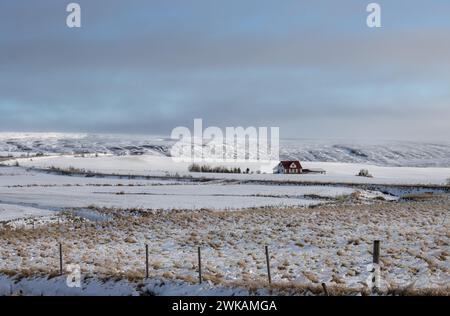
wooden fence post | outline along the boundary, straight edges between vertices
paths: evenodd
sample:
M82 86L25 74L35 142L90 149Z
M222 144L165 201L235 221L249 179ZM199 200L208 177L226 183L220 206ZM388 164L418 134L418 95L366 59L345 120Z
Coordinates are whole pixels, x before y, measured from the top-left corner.
M322 287L324 291L325 295L325 296L329 296L329 294L327 288L326 283L322 283Z
M271 279L270 262L268 247L267 244L265 247L265 251L267 267L268 279L270 285L272 281Z
M59 243L59 257L60 261L59 259L60 267L60 274L62 277L63 273L63 260L62 247L62 243Z
M376 292L378 290L380 269L379 262L380 264L380 240L374 240L373 247L373 266L374 264L373 273L372 284L374 284L372 291Z
M146 243L145 247L146 261L146 279L150 278L149 277L149 261L148 263L149 255L148 246Z
M202 282L202 274L201 257L201 249L202 248L198 247L198 262L199 278L199 284L203 283Z
M373 244L373 263L375 264L379 264L380 256L380 242L379 240L375 240Z

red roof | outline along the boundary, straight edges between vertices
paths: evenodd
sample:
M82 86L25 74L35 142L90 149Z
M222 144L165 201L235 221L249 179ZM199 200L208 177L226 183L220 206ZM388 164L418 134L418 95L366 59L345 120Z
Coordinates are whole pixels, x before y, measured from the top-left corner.
M280 163L283 167L285 169L289 169L293 168L302 169L302 167L299 161L297 160L293 161L281 161ZM293 163L295 166L296 167L291 167L292 165Z

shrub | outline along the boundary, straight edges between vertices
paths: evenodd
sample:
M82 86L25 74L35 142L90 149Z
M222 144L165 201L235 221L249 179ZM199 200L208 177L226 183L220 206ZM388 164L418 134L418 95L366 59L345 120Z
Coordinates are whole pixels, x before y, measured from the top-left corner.
M404 195L402 198L402 200L413 201L422 201L434 198L434 196L433 192L423 192L425 193L420 193Z
M369 173L368 169L361 169L357 175L357 176L366 177L374 177Z
M194 163L188 167L189 172L194 172L215 173L241 173L241 169L239 168L228 167L220 166L213 167L208 165L201 165Z
M192 172L200 172L201 168L200 165L193 163L195 164L191 164L188 168L189 171Z

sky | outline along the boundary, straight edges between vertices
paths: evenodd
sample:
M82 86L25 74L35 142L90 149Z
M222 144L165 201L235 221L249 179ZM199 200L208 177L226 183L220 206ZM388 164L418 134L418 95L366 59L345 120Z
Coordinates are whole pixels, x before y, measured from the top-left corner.
M381 28L368 28L366 6L373 1L357 0L270 0L80 0L82 28L67 28L66 23L66 6L72 1L56 0L1 0L0 5L0 131L47 131L170 135L172 129L178 126L192 127L194 118L203 118L203 126L272 126L279 127L281 136L291 138L352 138L420 140L439 141L450 138L450 0L395 0L377 1L381 7Z

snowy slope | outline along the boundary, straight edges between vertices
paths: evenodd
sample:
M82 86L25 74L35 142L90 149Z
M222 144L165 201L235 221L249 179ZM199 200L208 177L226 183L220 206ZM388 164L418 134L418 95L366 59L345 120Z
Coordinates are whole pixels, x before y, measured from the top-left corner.
M333 162L362 163L383 166L450 167L450 142L444 143L429 143L397 141L365 141L341 140L292 139L281 139L280 144L280 158L285 159L298 159L304 161ZM66 154L81 153L105 153L117 155L136 154L143 154L159 156L169 156L174 140L167 137L151 136L110 135L86 134L40 133L0 133L0 156L40 153ZM200 147L193 150L199 151Z

